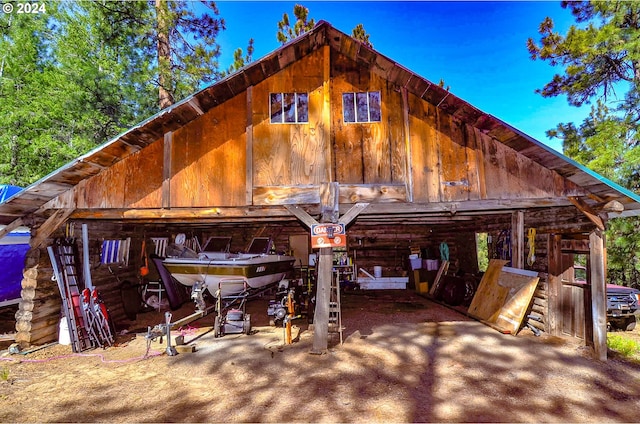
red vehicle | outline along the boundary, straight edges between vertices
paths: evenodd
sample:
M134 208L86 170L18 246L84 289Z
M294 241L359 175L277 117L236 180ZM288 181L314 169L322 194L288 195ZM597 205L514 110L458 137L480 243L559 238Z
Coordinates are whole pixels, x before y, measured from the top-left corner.
M640 312L640 290L624 286L612 284L606 284L607 308L607 327L608 331L622 330L623 331L632 331L636 326L636 317ZM575 282L586 284L586 267L579 265L574 265L575 275Z

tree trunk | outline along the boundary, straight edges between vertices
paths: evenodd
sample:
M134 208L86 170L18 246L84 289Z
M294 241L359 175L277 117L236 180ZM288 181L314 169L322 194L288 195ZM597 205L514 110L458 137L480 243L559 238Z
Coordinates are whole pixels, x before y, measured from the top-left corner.
M161 110L170 106L175 102L171 90L172 83L171 66L171 50L169 40L169 12L166 0L155 0L156 13L157 17L157 48L159 92L159 109Z

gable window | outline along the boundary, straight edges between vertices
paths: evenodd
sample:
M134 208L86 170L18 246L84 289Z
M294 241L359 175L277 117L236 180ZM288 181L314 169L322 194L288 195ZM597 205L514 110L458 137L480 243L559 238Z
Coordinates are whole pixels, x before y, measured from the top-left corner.
M355 93L353 92L343 93L343 117L345 123L376 122L381 122L381 96L379 91L373 92L361 92Z
M271 123L308 123L308 93L270 93L270 111Z

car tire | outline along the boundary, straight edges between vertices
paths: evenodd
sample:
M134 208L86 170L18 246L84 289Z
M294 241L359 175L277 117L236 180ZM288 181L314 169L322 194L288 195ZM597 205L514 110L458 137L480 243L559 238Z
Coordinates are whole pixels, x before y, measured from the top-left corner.
M635 329L636 325L636 317L634 316L628 318L623 329L625 331L632 331Z

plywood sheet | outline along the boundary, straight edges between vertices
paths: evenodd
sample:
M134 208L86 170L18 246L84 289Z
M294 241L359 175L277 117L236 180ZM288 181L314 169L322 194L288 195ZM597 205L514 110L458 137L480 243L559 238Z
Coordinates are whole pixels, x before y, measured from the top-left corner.
M516 334L521 325L538 283L539 278L535 272L503 267L506 261L500 260L492 260L481 282L469 308L469 314L502 332L512 334Z
M490 262L473 298L468 310L469 315L481 320L485 320L491 317L491 316L499 306L498 306L504 299L504 290L497 284L499 276L503 267L508 262L504 260L492 259Z

